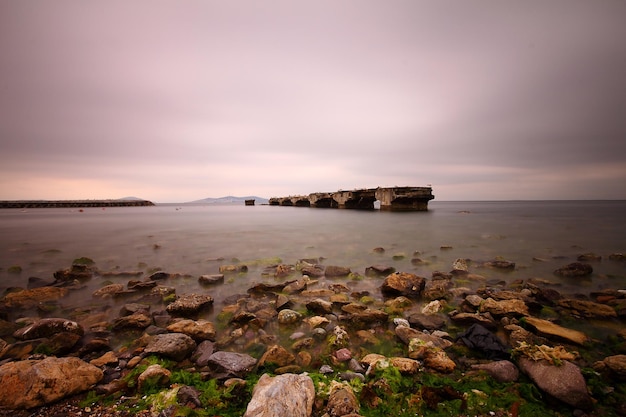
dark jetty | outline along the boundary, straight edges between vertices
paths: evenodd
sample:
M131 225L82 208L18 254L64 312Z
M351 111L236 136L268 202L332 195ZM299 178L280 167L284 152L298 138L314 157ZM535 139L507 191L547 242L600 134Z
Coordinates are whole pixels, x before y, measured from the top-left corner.
M124 207L147 206L154 206L153 202L145 200L58 200L54 201L40 200L18 200L14 201L0 201L0 208L17 208L21 209L28 208L76 208L99 207Z

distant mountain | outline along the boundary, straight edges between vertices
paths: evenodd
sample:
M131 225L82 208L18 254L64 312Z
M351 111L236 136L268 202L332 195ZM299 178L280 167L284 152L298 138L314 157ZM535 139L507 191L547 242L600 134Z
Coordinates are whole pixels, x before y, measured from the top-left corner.
M127 197L125 197L117 199L117 200L122 201L144 201L146 200L137 197L129 196Z
M263 204L268 203L268 199L256 196L246 196L242 197L232 196L226 196L218 198L207 198L190 202L194 204L243 204L245 200L249 200L254 199L256 204Z

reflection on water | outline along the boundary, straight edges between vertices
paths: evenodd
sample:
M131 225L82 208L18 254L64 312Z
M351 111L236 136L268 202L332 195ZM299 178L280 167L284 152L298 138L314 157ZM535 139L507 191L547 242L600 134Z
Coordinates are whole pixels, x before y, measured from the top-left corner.
M232 294L244 292L253 283L275 279L261 275L265 264L258 260L279 258L285 263L295 264L298 259L322 257L326 265L346 266L363 275L366 267L375 264L388 264L399 270L430 277L433 271L449 271L455 258L468 258L475 262L491 260L500 257L517 263L513 272L474 267L471 272L482 275L488 280L510 281L538 277L561 283L562 292L587 292L594 288L626 288L626 264L607 260L609 253L626 252L626 224L623 220L626 202L432 202L428 212L393 213L389 212L262 206L166 206L75 210L63 209L0 210L0 288L25 285L30 276L51 279L54 271L69 267L73 259L83 256L92 258L101 271L143 271L146 277L150 271L158 270L189 275L172 282L179 294L206 290L198 287L198 275L217 273L220 265L239 260L249 265L249 272L228 277L224 284L207 290L218 300ZM551 274L554 269L576 260L577 255L590 251L603 256L603 260L593 264L595 274L587 280L562 280ZM379 279L365 278L348 283L356 290L368 290L378 297ZM95 290L106 282L128 282L127 278L101 278L86 284ZM11 266L21 266L20 274L8 272ZM425 261L417 266L412 261L415 256ZM386 249L382 255L373 251L377 246Z

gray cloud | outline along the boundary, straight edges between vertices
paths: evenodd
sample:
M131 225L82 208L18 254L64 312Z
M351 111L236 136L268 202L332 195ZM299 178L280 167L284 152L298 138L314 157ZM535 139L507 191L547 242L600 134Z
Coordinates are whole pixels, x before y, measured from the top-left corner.
M538 4L486 1L309 2L127 1L87 2L64 0L50 4L1 1L0 9L0 198L112 198L130 193L158 201L183 201L226 194L280 195L346 188L433 183L438 198L626 198L622 185L626 179L626 120L621 113L626 97L626 27L626 3L604 0L594 2L555 0Z

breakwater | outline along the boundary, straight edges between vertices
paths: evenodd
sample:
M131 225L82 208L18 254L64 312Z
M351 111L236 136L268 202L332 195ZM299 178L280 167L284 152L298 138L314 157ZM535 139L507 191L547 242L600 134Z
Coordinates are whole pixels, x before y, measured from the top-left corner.
M153 202L145 200L58 200L54 201L38 200L16 200L14 201L0 201L0 208L76 208L101 207L123 207L146 206L154 206Z
M394 187L362 189L357 189L349 191L325 192L312 193L307 195L300 195L284 197L273 197L269 199L269 206L285 206L352 209L371 210L375 209L374 202L379 201L381 210L400 211L428 211L428 202L434 198L431 187L407 187Z

